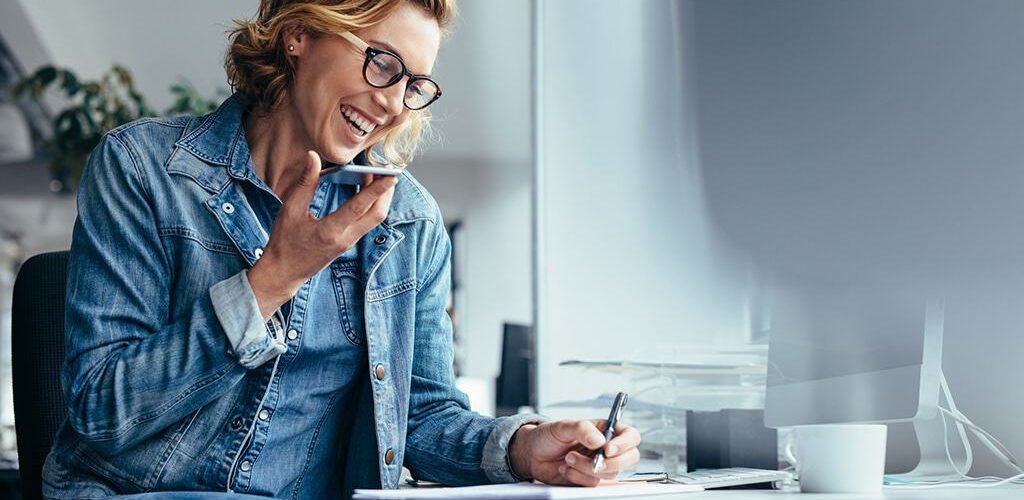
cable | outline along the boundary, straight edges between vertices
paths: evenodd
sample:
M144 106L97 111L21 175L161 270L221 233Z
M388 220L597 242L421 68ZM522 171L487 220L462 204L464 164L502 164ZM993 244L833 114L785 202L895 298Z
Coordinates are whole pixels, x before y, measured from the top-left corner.
M991 434L972 422L961 412L954 412L954 418L963 418L965 423L979 439L991 449L994 447L998 448L998 452L1006 463L1020 472L1024 473L1012 452L996 438Z
M983 444L996 454L1005 464L1014 469L1019 473L1024 474L1024 470L1018 464L1012 453L997 439L989 433L972 422L960 412L956 412L940 407L940 411L944 414L948 415L958 422L967 426Z
M1019 466L1016 459L1010 450L1007 448L993 436L983 429L972 422L968 417L958 410L952 397L944 372L940 372L940 386L946 398L951 416L958 421L958 428L960 429L962 439L967 439L960 424L961 423L970 427L975 435L992 451L1003 460L1006 464L1015 469L1020 473L1024 472ZM994 443L998 444L999 451L993 449ZM985 435L985 439L978 435L979 432ZM943 410L940 405L940 410Z
M923 481L900 485L887 485L886 488L903 489L930 489L950 487L977 488L989 488L1011 483L1020 483L1024 478L1024 470L1019 466L1013 453L1002 444L999 440L983 429L975 424L956 407L943 372L940 376L940 386L949 408L945 408L938 404L940 416L944 432L944 442L947 459L953 468L962 479L956 480ZM1006 464L1016 470L1019 474L1006 478L999 478L994 476L972 477L967 474L973 461L973 455L971 446L966 434L965 427L980 441ZM949 434L946 420L947 416L956 422L956 426L966 453L965 467L966 471L960 469L953 459L949 447Z
M949 406L948 410L939 406L940 410L957 421L957 427L969 458L971 458L971 449L963 429L963 425L967 426L978 439L1007 465L1019 473L1024 473L1012 452L988 432L975 424L965 415L957 409L950 390L944 373L940 371L940 386ZM953 463L947 448L947 457L955 469L960 472ZM968 472L971 466L967 465ZM945 419L942 423L945 427ZM946 446L948 447L948 440Z
M970 445L965 433L960 432L962 443L966 451L966 457L963 471L958 467L951 454L949 444L949 436L945 413L940 412L939 417L941 421L943 429L943 439L946 456L950 464L957 473L963 479L970 479L969 473L973 458ZM962 431L962 424L957 423L958 431Z
M982 476L978 477L970 477L963 479L928 480L909 483L906 484L949 484L954 483L958 484L962 483L979 482L984 482L1001 481L1008 478L1004 478L995 476ZM1016 483L1023 481L1019 479L1013 480Z
M903 489L930 489L946 487L983 488L995 487L1010 483L1016 482L1024 478L1024 473L1014 476L990 483L979 484L978 482L967 482L970 481L978 481L982 478L972 478L966 481L963 480L928 484L924 483L901 485L887 485L886 488Z
M958 421L955 426L965 452L964 470L962 471L957 467L952 458L949 448L949 437L944 414L940 413L944 431L943 435L944 445L947 457L951 465L962 478L969 478L969 473L973 463L973 450L963 425ZM940 370L939 376L940 388L951 411L959 412L957 408L946 378L944 372ZM937 405L940 409L942 405Z

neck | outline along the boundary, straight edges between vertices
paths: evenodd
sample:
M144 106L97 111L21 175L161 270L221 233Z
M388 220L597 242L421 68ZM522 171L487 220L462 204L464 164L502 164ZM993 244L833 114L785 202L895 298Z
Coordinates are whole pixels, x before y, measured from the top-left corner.
M276 195L281 196L287 187L293 185L302 172L305 165L306 151L314 149L312 141L303 131L287 97L271 112L264 116L256 116L250 113L245 114L243 125L257 176L267 184Z

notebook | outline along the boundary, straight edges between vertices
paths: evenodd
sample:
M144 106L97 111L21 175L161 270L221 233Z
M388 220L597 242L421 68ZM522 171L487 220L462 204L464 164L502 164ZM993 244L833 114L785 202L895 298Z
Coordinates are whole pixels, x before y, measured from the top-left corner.
M464 487L412 488L406 488L386 490L373 490L355 489L354 499L418 500L423 499L511 499L544 500L612 498L654 496L704 491L702 487L693 485L648 483L643 484L607 482L595 487L552 486L536 483L522 483L498 484Z

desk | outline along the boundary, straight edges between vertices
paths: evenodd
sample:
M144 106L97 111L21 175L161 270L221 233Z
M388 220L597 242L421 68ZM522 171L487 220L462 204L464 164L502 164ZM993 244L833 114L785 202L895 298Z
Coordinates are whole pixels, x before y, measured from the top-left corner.
M977 500L1017 500L1024 499L1024 485L1004 485L992 488L975 488L949 487L928 489L884 488L881 496L841 494L801 494L798 489L774 490L713 490L697 493L651 497L660 500L852 500L873 499L922 500L960 500L964 499Z

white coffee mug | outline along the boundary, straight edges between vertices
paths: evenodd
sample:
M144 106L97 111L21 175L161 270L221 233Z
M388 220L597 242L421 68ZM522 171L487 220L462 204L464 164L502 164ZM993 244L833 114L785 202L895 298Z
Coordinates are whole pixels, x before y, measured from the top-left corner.
M813 425L792 427L794 443L790 451L795 460L801 491L817 493L880 493L883 483L887 429L886 425L856 424L837 424L833 425Z

